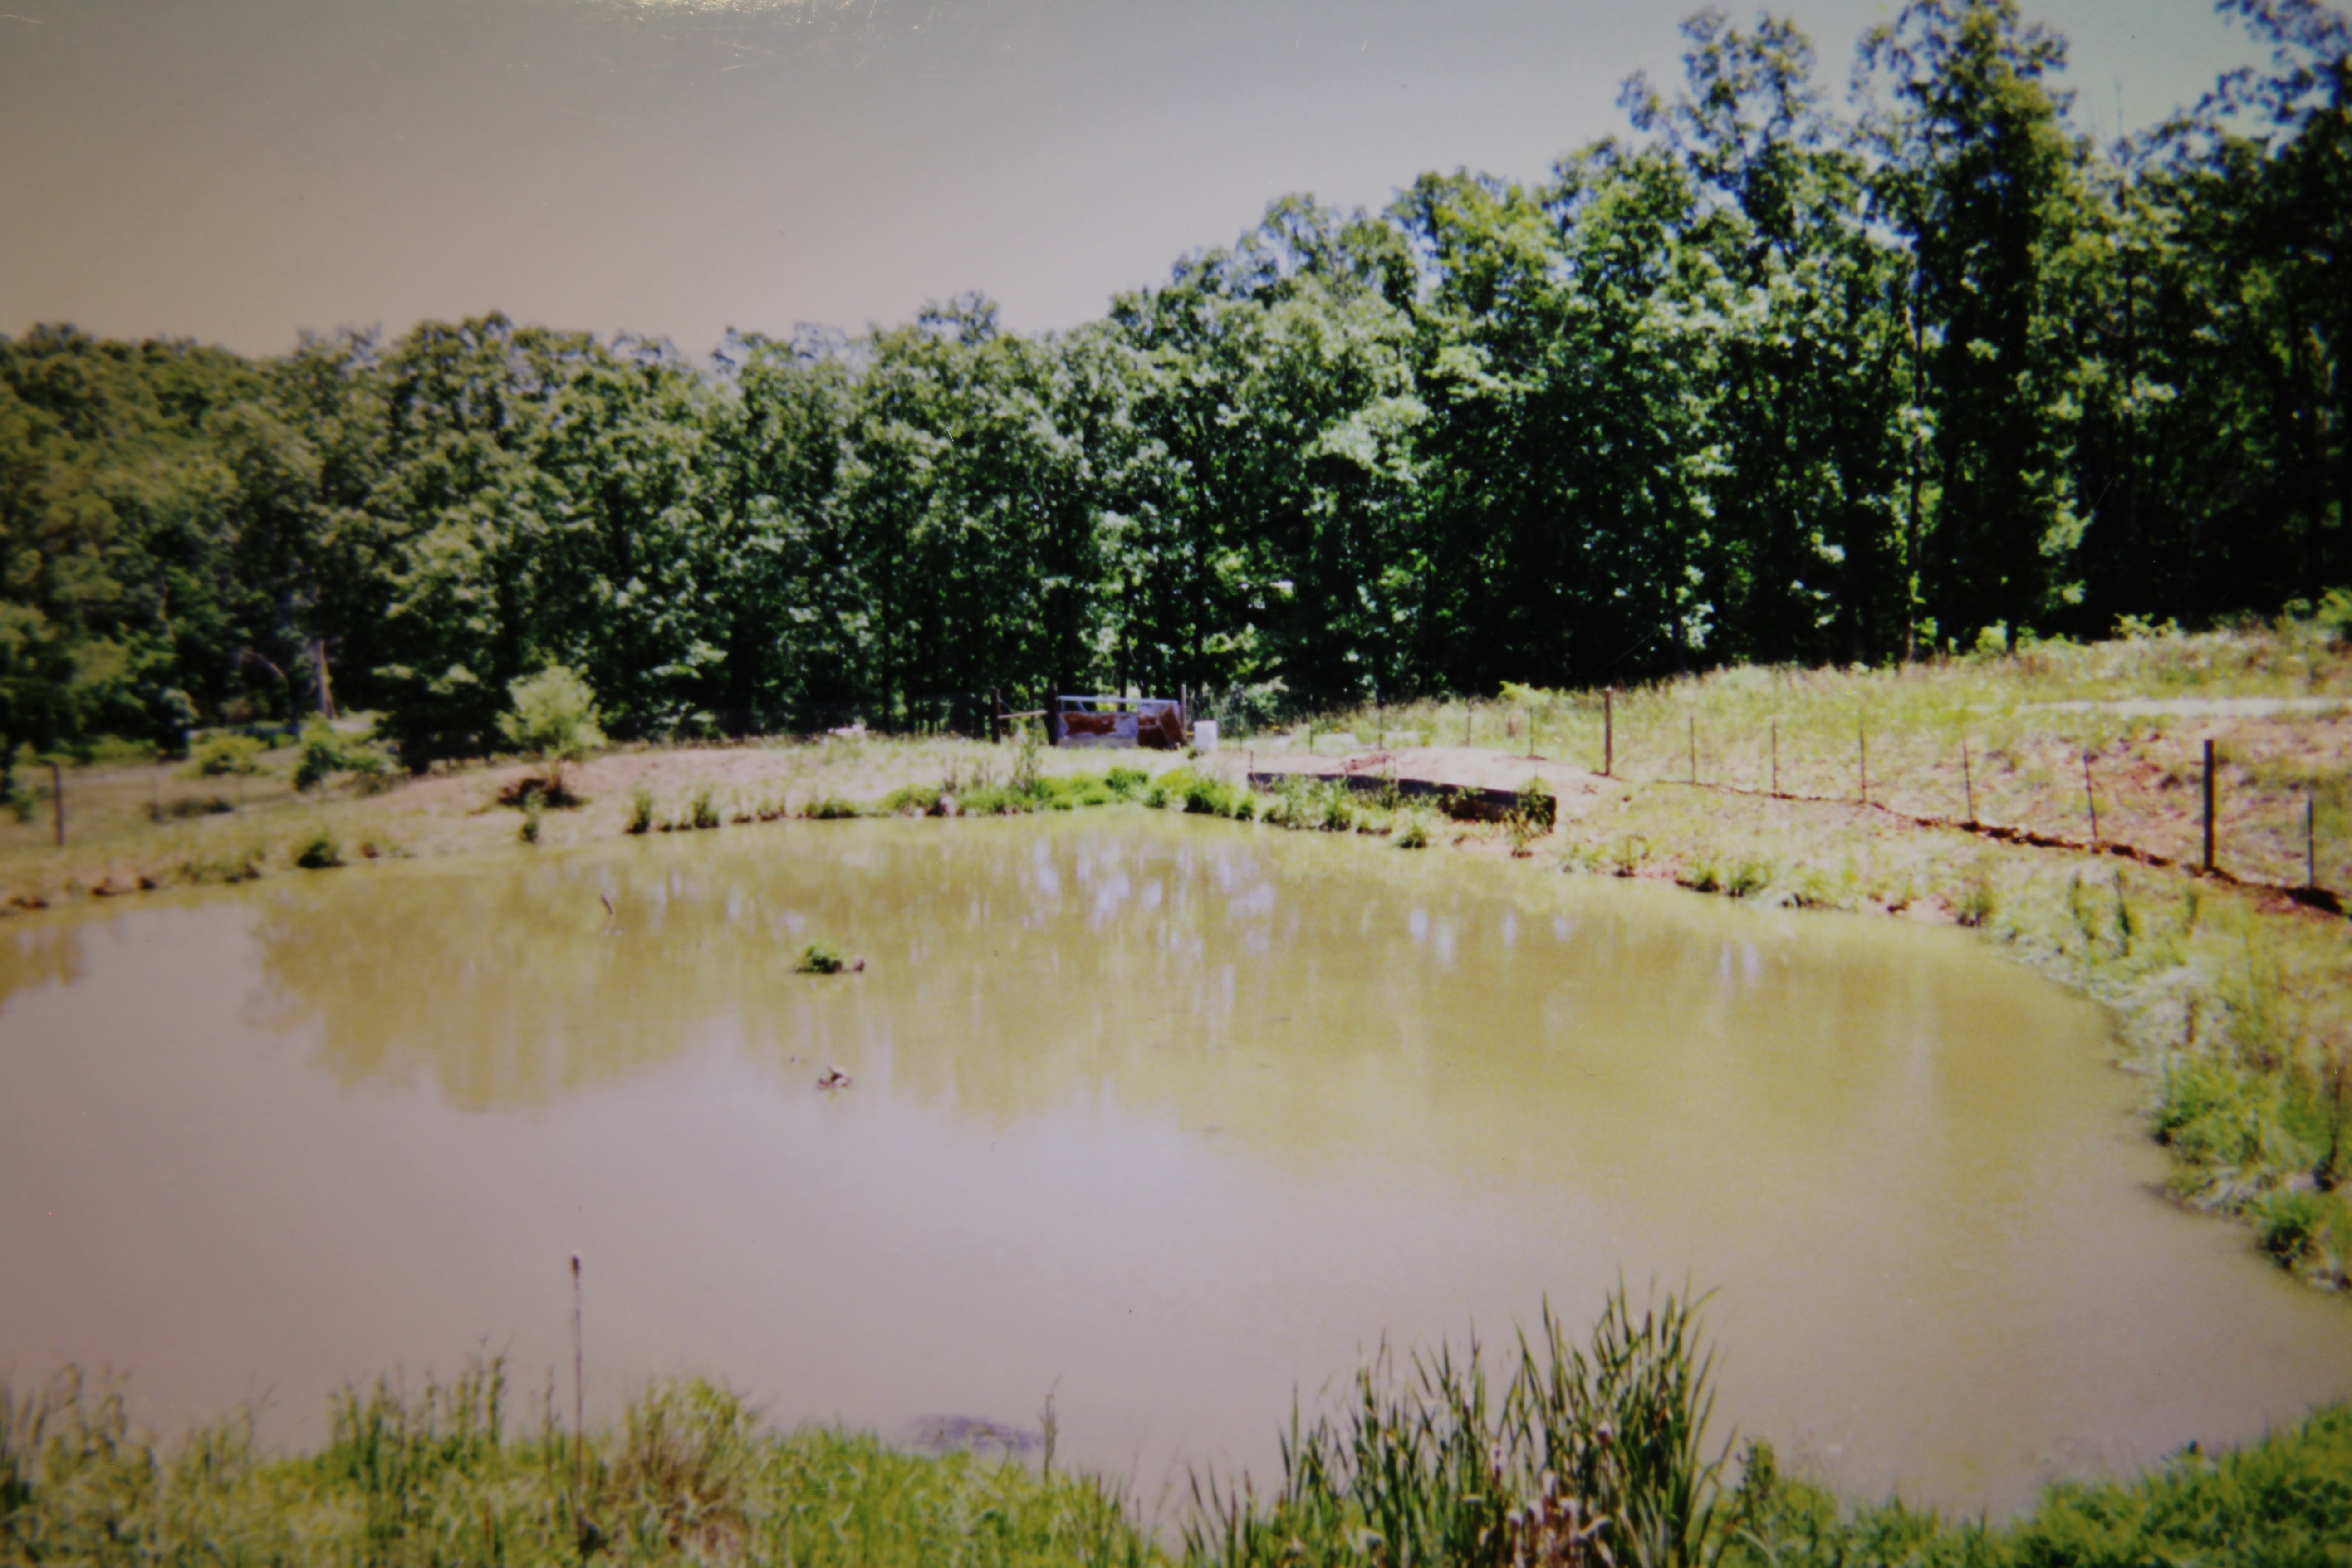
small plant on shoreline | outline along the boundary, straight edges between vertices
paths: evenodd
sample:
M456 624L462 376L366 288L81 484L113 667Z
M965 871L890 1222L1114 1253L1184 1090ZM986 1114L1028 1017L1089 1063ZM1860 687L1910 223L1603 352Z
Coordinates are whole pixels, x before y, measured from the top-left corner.
M1533 841L1550 834L1557 821L1558 806L1556 795L1541 777L1531 775L1519 788L1505 818L1514 857L1525 858Z
M329 832L320 829L299 844L293 857L294 864L302 868L310 869L332 868L343 865L339 841Z
M654 825L656 806L656 797L652 790L645 784L639 784L633 789L629 815L626 820L625 831L628 834L641 836L646 834Z
M1619 838L1611 847L1609 854L1609 868L1612 875L1621 879L1630 879L1635 876L1648 858L1650 847L1646 839L1638 835L1626 835Z
M696 830L714 829L721 826L721 816L716 802L715 785L705 784L698 788L690 801L689 826Z
M806 943L800 955L798 968L803 973L830 975L839 973L849 964L850 960L835 944L822 939Z
M535 846L540 842L543 826L544 807L543 797L535 792L525 799L523 814L518 835L520 843Z

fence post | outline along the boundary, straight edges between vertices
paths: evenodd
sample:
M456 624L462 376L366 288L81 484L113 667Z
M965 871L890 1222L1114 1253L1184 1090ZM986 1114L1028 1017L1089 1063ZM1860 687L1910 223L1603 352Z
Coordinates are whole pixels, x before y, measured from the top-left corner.
M1000 744L1002 740L1002 724L1004 709L1002 688L993 688L991 692L992 705L990 719L990 741L992 745Z
M1770 793L1775 799L1780 797L1778 765L1778 727L1777 719L1771 721L1770 731Z
M2306 788L2306 887L2316 892L2319 885L2316 875L2315 845L2315 786Z
M2090 822L2092 847L2095 853L2100 842L2095 790L2091 770L2091 752L2087 749L2081 754Z
M61 771L60 765L53 760L49 764L53 786L53 816L55 844L61 848L66 844L66 818Z
M1688 718L1690 782L1695 786L1697 783L1696 757L1696 720L1694 715Z
M2203 840L2202 870L2210 874L2215 870L2215 807L2216 798L2214 743L2210 738L2203 742Z
M1604 689L1604 766L1601 773L1604 777L1613 776L1613 689Z
M1973 794L1972 776L1968 742L1964 733L1961 740L1964 782L1968 823L1972 827L1977 825L1978 820Z
M1857 721L1860 803L1866 806L1869 803L1867 768L1866 716L1858 711Z

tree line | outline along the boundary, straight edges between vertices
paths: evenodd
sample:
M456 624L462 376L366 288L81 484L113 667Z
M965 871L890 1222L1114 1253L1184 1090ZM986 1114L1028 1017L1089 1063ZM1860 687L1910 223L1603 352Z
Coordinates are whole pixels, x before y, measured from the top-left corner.
M2004 0L1915 0L1861 43L1847 95L1825 89L1810 42L1787 21L1692 17L1679 84L1626 83L1627 132L1571 153L1536 183L1431 172L1376 213L1284 197L1232 246L1200 251L1075 331L1024 336L972 295L863 333L735 334L701 363L663 342L478 320L321 335L261 362L184 342L107 342L61 325L0 339L0 752L338 707L377 710L412 764L490 744L509 681L557 664L586 676L616 733L644 735L948 722L982 691L1213 690L1255 712L1431 693L1620 682L1726 661L1887 663L2019 635L2099 634L2125 615L2199 622L2276 610L2350 581L2345 342L2352 302L2352 18L2315 0L2221 0L2270 54L2154 131L2104 147L2079 129L2063 79L2064 41Z

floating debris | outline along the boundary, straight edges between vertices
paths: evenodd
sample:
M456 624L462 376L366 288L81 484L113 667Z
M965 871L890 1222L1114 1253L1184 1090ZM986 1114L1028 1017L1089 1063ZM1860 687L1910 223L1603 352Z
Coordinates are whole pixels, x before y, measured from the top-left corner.
M1025 1455L1043 1448L1042 1435L986 1418L965 1415L944 1415L921 1417L915 1425L914 1447L925 1452L940 1453L961 1450L999 1449L1009 1455Z
M854 1080L837 1066L833 1066L817 1081L817 1087L829 1092L850 1087Z

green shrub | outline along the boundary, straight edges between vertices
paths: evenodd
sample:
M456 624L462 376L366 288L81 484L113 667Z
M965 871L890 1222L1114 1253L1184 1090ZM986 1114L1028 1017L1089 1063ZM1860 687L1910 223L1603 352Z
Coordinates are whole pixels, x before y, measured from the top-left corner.
M808 943L803 948L798 967L802 973L830 974L838 973L847 964L847 959L836 946L821 939Z
M945 794L940 785L907 784L894 791L881 801L877 809L880 815L900 815L938 816L943 813L945 806Z
M1731 898L1739 899L1750 897L1767 888L1772 880L1774 868L1769 860L1744 859L1735 865L1726 879L1724 889Z
M719 828L721 820L715 798L715 786L706 783L697 790L690 802L690 825L697 830Z
M563 665L551 665L533 676L509 683L511 710L499 717L499 731L518 749L555 762L580 762L606 742L600 728L593 689L575 672Z
M1427 820L1424 815L1416 810L1406 814L1404 824L1395 838L1399 848L1418 849L1426 847L1430 841Z
M1539 776L1531 775L1516 793L1512 813L1536 826L1540 833L1548 833L1556 826L1558 808L1557 797L1546 781Z
M2289 1267L2315 1262L2327 1237L2330 1202L2328 1196L2311 1188L2273 1194L2258 1205L2255 1216L2259 1243L2263 1251L2278 1262Z
M1248 820L1253 814L1255 802L1245 786L1227 784L1187 767L1171 770L1151 784L1145 795L1147 804L1159 807L1176 803L1185 814L1215 816Z
M1008 784L987 784L971 790L960 800L960 808L967 815L1011 816L1024 814L1031 808L1028 797L1014 786Z
M261 760L268 747L256 737L224 732L197 742L191 752L190 774L200 777L252 776L266 772Z
M343 864L339 842L330 832L320 830L301 842L296 848L294 859L296 865L306 869L331 868Z
M299 753L292 781L298 790L308 791L339 773L353 774L363 788L391 774L391 759L374 741L373 730L352 735L341 734L323 716L315 716L304 724L299 742Z
M651 788L640 783L633 791L629 816L626 824L626 832L633 835L643 835L648 832L655 821L656 799Z

